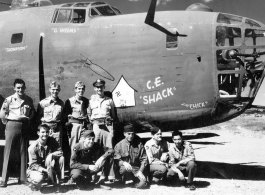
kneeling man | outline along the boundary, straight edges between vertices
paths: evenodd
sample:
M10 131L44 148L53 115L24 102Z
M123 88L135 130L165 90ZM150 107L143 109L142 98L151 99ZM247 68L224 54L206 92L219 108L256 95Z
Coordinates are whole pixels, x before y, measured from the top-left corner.
M143 172L146 172L146 167L148 163L146 153L143 145L140 141L135 138L135 132L134 128L132 124L131 124L124 126L124 134L125 138L116 145L114 151L115 149L115 154L114 159L116 162L119 168L119 172L122 176L122 183L125 183L126 179L129 175L133 175L136 180L138 180L135 186L140 189L145 187L147 185L146 181L146 177Z
M165 140L162 139L162 130L157 127L153 126L150 131L151 131L152 138L148 141L146 142L145 147L148 159L150 166L150 173L149 177L150 183L153 180L158 183L161 181L166 181L166 177L167 171L169 167L168 162L168 152L170 144Z
M76 144L73 149L70 163L71 173L70 175L72 179L76 184L79 189L83 189L87 187L91 180L93 175L97 173L102 169L102 174L99 183L100 185L104 181L105 177L109 172L109 170L113 163L113 156L115 150L101 147L99 144L94 142L95 136L93 130L85 130L82 136L83 140ZM102 185L99 186L105 189L112 189Z
M185 187L189 188L191 190L195 190L196 188L193 182L194 177L197 169L197 167L195 163L195 158L194 151L192 147L191 143L187 142L188 141L183 141L182 134L181 132L177 131L176 131L172 133L172 139L174 143L169 149L169 153L170 161L169 163L171 168L169 170L167 176L171 177L177 174L180 180L185 181L185 178L182 172L184 172L184 171L188 173L188 179L186 185L185 183Z
M59 184L60 180L64 178L64 160L63 153L60 147L58 142L53 137L49 137L49 133L50 129L48 125L44 124L39 125L37 133L39 137L28 149L29 157L29 166L27 172L28 177L31 182L30 186L31 190L36 191L40 189L43 180L48 177L48 180L54 184Z

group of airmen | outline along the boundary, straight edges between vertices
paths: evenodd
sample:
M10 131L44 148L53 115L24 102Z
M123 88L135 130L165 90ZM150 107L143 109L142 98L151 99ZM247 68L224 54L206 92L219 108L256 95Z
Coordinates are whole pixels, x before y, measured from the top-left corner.
M42 189L43 183L49 183L59 188L61 183L65 178L65 172L67 166L69 171L69 175L68 183L76 185L79 190L87 189L90 185L96 185L106 189L112 189L104 184L107 179L112 183L118 183L123 186L127 181L132 180L136 188L140 189L147 188L153 182L161 184L168 184L173 185L180 184L192 190L196 189L193 181L196 171L195 155L191 144L183 139L182 133L178 131L172 132L172 145L162 138L162 130L154 125L150 125L151 139L143 145L140 138L135 133L136 130L134 124L124 124L123 129L124 139L114 145L114 130L113 125L117 118L113 100L105 95L105 81L101 79L96 80L93 84L95 92L90 99L84 98L85 84L80 81L76 82L75 86L75 95L64 102L59 98L60 86L56 81L51 82L49 88L50 96L42 100L38 104L36 112L33 105L33 100L25 94L26 84L22 79L15 79L14 84L15 94L7 97L2 105L0 113L0 117L5 125L5 143L2 173L2 179L0 182L0 187L7 187L8 175L8 168L11 162L10 155L12 151L16 150L20 152L20 175L18 179L18 183L29 186L32 191L37 191ZM27 132L30 127L33 120L37 121L39 127L33 132L37 132L38 139L28 146L28 136ZM63 150L65 138L64 135L68 135L67 141L71 150L70 154L65 154ZM187 181L184 175L186 172L188 176ZM65 162L69 162L68 167Z

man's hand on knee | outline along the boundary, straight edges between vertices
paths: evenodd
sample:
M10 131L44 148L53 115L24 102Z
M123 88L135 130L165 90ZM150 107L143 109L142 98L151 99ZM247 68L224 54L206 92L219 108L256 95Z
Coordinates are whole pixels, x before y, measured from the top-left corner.
M126 171L131 172L132 170L132 168L130 164L126 162L123 162L123 166L125 167Z

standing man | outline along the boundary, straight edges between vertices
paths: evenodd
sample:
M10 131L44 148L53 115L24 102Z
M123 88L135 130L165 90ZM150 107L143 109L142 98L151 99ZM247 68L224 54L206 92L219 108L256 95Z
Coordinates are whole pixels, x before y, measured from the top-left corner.
M103 146L110 148L113 148L113 122L116 118L114 108L114 103L112 99L104 95L105 84L105 80L99 79L93 83L94 89L96 93L95 95L92 95L89 103L88 114L90 120L93 125L93 130L95 134L95 142L99 143L102 147Z
M60 85L56 83L58 82L52 81L50 84L49 90L51 95L48 97L40 101L38 105L37 112L38 116L40 119L42 124L46 124L50 127L50 131L49 136L50 136L54 137L57 141L62 146L62 118L62 113L64 105L64 102L58 97L60 90Z
M65 101L64 112L67 121L66 126L68 133L70 147L72 151L74 146L80 139L80 137L83 130L84 126L86 126L88 121L87 114L87 109L89 104L89 100L83 96L85 91L85 85L83 82L79 81L75 83L75 96L72 97Z
M148 141L146 142L145 147L148 159L150 166L150 182L152 177L153 177L154 181L158 183L161 179L163 180L165 179L168 168L168 156L169 146L170 146L168 142L162 139L162 130L157 127L153 127L151 128L151 132L152 138Z
M28 149L29 155L29 166L27 172L29 178L31 182L30 189L34 191L40 190L42 181L48 177L52 184L58 185L60 180L64 178L64 160L63 153L58 143L53 137L49 137L49 133L50 127L46 124L39 125L37 133L39 137L34 143L32 143Z
M93 175L97 173L102 169L102 174L100 179L98 183L102 184L104 180L106 175L110 171L108 170L113 162L113 156L114 152L113 149L104 148L97 143L94 143L95 135L93 130L86 130L83 134L83 140L76 144L72 152L71 161L70 165L71 171L70 176L72 180L76 182L76 184L79 189L83 189L87 187L91 180ZM102 185L100 186L106 189L111 189Z
M172 134L172 139L174 143L169 149L169 153L170 161L169 163L171 167L169 171L168 172L168 176L171 177L177 174L178 174L180 180L185 181L185 178L182 172L186 171L188 173L188 177L187 184L184 186L191 190L195 190L196 188L193 182L194 177L197 169L197 166L195 162L195 158L194 151L192 147L191 143L187 142L188 141L183 141L182 133L178 131L174 131Z
M16 151L20 151L20 176L17 183L26 183L26 172L27 160L26 156L27 148L27 133L29 126L30 121L33 117L35 112L33 104L33 100L25 94L26 87L25 82L21 79L15 79L14 86L15 94L12 95L6 98L2 106L0 113L0 117L6 126L5 133L6 142L4 152L4 159L2 171L2 180L0 183L0 187L6 187L8 178L8 168L9 160L11 152Z
M146 153L143 145L140 141L135 138L135 132L134 128L132 124L127 124L129 125L124 126L124 134L125 138L116 145L114 149L115 151L114 159L119 168L119 172L122 176L122 183L124 184L126 181L127 177L132 175L132 176L138 180L135 186L139 189L146 187L147 183L146 182L146 177L144 173L146 174L146 168L148 164Z

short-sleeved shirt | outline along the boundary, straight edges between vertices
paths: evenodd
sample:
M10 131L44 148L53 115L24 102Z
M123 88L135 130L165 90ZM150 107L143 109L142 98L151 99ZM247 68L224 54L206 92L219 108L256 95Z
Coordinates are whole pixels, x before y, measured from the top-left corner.
M132 142L130 142L126 139L123 139L123 140L116 144L115 148L114 149L115 153L114 155L114 159L119 161L119 164L122 164L123 161L128 162L130 165L140 167L139 171L143 172L148 163L146 153L143 144L139 141L135 139L134 138Z
M105 96L102 98L97 95L92 95L90 100L89 102L88 115L89 115L91 120L96 119L110 117L113 118L111 119L115 118L114 105L113 100L110 98Z
M91 148L85 148L84 145L84 141L81 141L75 145L72 151L71 159L70 164L70 168L73 169L87 170L87 166L89 165L93 165L108 149L108 148L101 147L98 143L95 142Z
M83 97L79 100L74 96L65 101L64 112L67 118L70 114L73 118L78 119L83 119L87 117L87 109L89 104L89 100L87 98Z
M194 151L190 142L185 141L182 146L181 149L178 149L175 144L172 144L169 149L170 165L177 163L182 160L184 160L184 163L188 163L190 161L195 161L195 156Z
M160 161L162 154L169 151L169 148L170 144L166 141L162 139L158 145L156 143L153 139L150 139L150 140L146 142L145 147L146 153L150 164L154 163L156 161Z
M3 104L2 103L1 113L6 116L6 119L13 120L17 120L24 117L29 117L33 114L31 113L36 111L34 109L33 101L29 96L25 95L22 97L20 98L16 93L6 98Z
M32 143L28 149L29 155L29 166L28 170L34 171L33 170L37 171L42 172L43 169L45 169L45 162L48 155L56 151L60 151L63 154L61 149L57 141L52 137L48 137L47 140L46 145L44 146L42 146L39 140L39 139Z
M61 99L57 98L58 99L54 101L51 97L49 97L40 101L38 105L37 111L38 115L43 123L48 122L46 123L53 122L61 122L62 117L62 113L64 105L64 103Z

